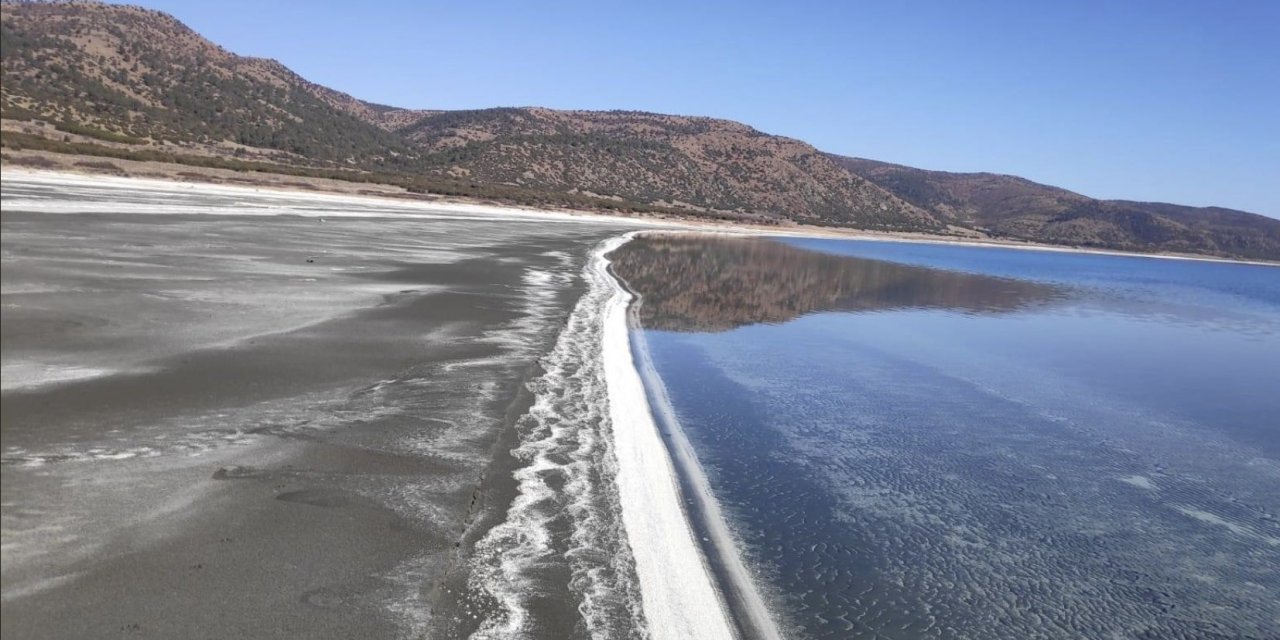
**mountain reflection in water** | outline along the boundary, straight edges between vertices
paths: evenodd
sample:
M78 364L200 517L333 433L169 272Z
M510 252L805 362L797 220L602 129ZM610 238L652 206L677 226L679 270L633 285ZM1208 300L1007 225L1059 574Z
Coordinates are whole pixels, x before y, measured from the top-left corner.
M864 312L897 309L943 309L973 314L1014 312L1062 297L1060 288L1039 283L946 271L815 252L768 239L694 235L647 234L638 237L611 253L612 270L640 297L639 320L643 328L673 331L723 331L754 323L782 323L809 313L828 311Z

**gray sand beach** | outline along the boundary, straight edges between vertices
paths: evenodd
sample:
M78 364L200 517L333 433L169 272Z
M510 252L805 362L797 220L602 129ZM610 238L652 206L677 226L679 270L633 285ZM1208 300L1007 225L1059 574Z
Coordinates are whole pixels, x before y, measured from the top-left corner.
M513 494L510 423L528 406L524 383L551 345L583 287L579 273L591 246L634 225L618 221L440 209L335 197L6 173L3 185L3 465L3 634L4 638L448 637L466 632L468 612L450 604L449 587L464 584L467 546L500 516Z

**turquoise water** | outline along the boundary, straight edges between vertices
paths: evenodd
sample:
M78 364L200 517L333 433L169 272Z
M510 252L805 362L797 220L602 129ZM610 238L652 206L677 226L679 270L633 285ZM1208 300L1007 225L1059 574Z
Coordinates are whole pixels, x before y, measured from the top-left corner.
M1280 270L1272 267L919 244L816 240L667 239L637 239L615 258L615 268L645 300L638 314L653 361L749 563L785 627L806 638L1280 638Z

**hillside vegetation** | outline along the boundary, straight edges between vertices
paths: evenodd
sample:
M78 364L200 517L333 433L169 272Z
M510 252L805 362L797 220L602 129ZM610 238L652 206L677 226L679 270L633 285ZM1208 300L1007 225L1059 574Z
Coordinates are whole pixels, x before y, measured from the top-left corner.
M806 143L760 132L742 124L723 120L633 112L556 111L536 108L507 109L433 113L398 131L421 147L431 169L484 181L526 185L542 189L584 191L629 200L667 205L693 211L708 209L749 212L808 223L888 229L942 230L944 222L844 169Z
M244 147L274 150L279 161L400 166L392 159L415 154L404 140L338 106L355 99L307 82L276 61L238 56L214 45L167 14L139 8L83 3L5 3L0 21L0 53L3 72L3 94L0 111L5 119L44 119L66 133L80 134L110 142L139 144L196 143L220 146L232 153Z
M537 205L648 212L772 224L806 224L866 229L992 236L1058 244L1143 251L1175 251L1245 258L1280 259L1280 221L1226 209L1098 200L1009 176L934 172L823 153L803 141L763 133L741 123L708 118L621 111L561 111L539 108L500 108L464 111L412 110L370 103L303 79L276 61L236 55L205 39L167 14L136 7L95 3L4 3L0 4L0 108L4 147L325 177L399 185L418 192L471 196Z

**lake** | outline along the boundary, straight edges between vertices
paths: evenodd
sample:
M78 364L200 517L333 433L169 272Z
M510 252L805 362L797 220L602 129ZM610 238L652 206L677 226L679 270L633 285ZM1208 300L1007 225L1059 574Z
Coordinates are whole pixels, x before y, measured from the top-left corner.
M805 638L1275 638L1280 632L1280 270L1270 266L919 243L648 234L613 252L613 269L643 300L634 311L633 344L650 360L679 425L691 444L740 553L784 633Z

